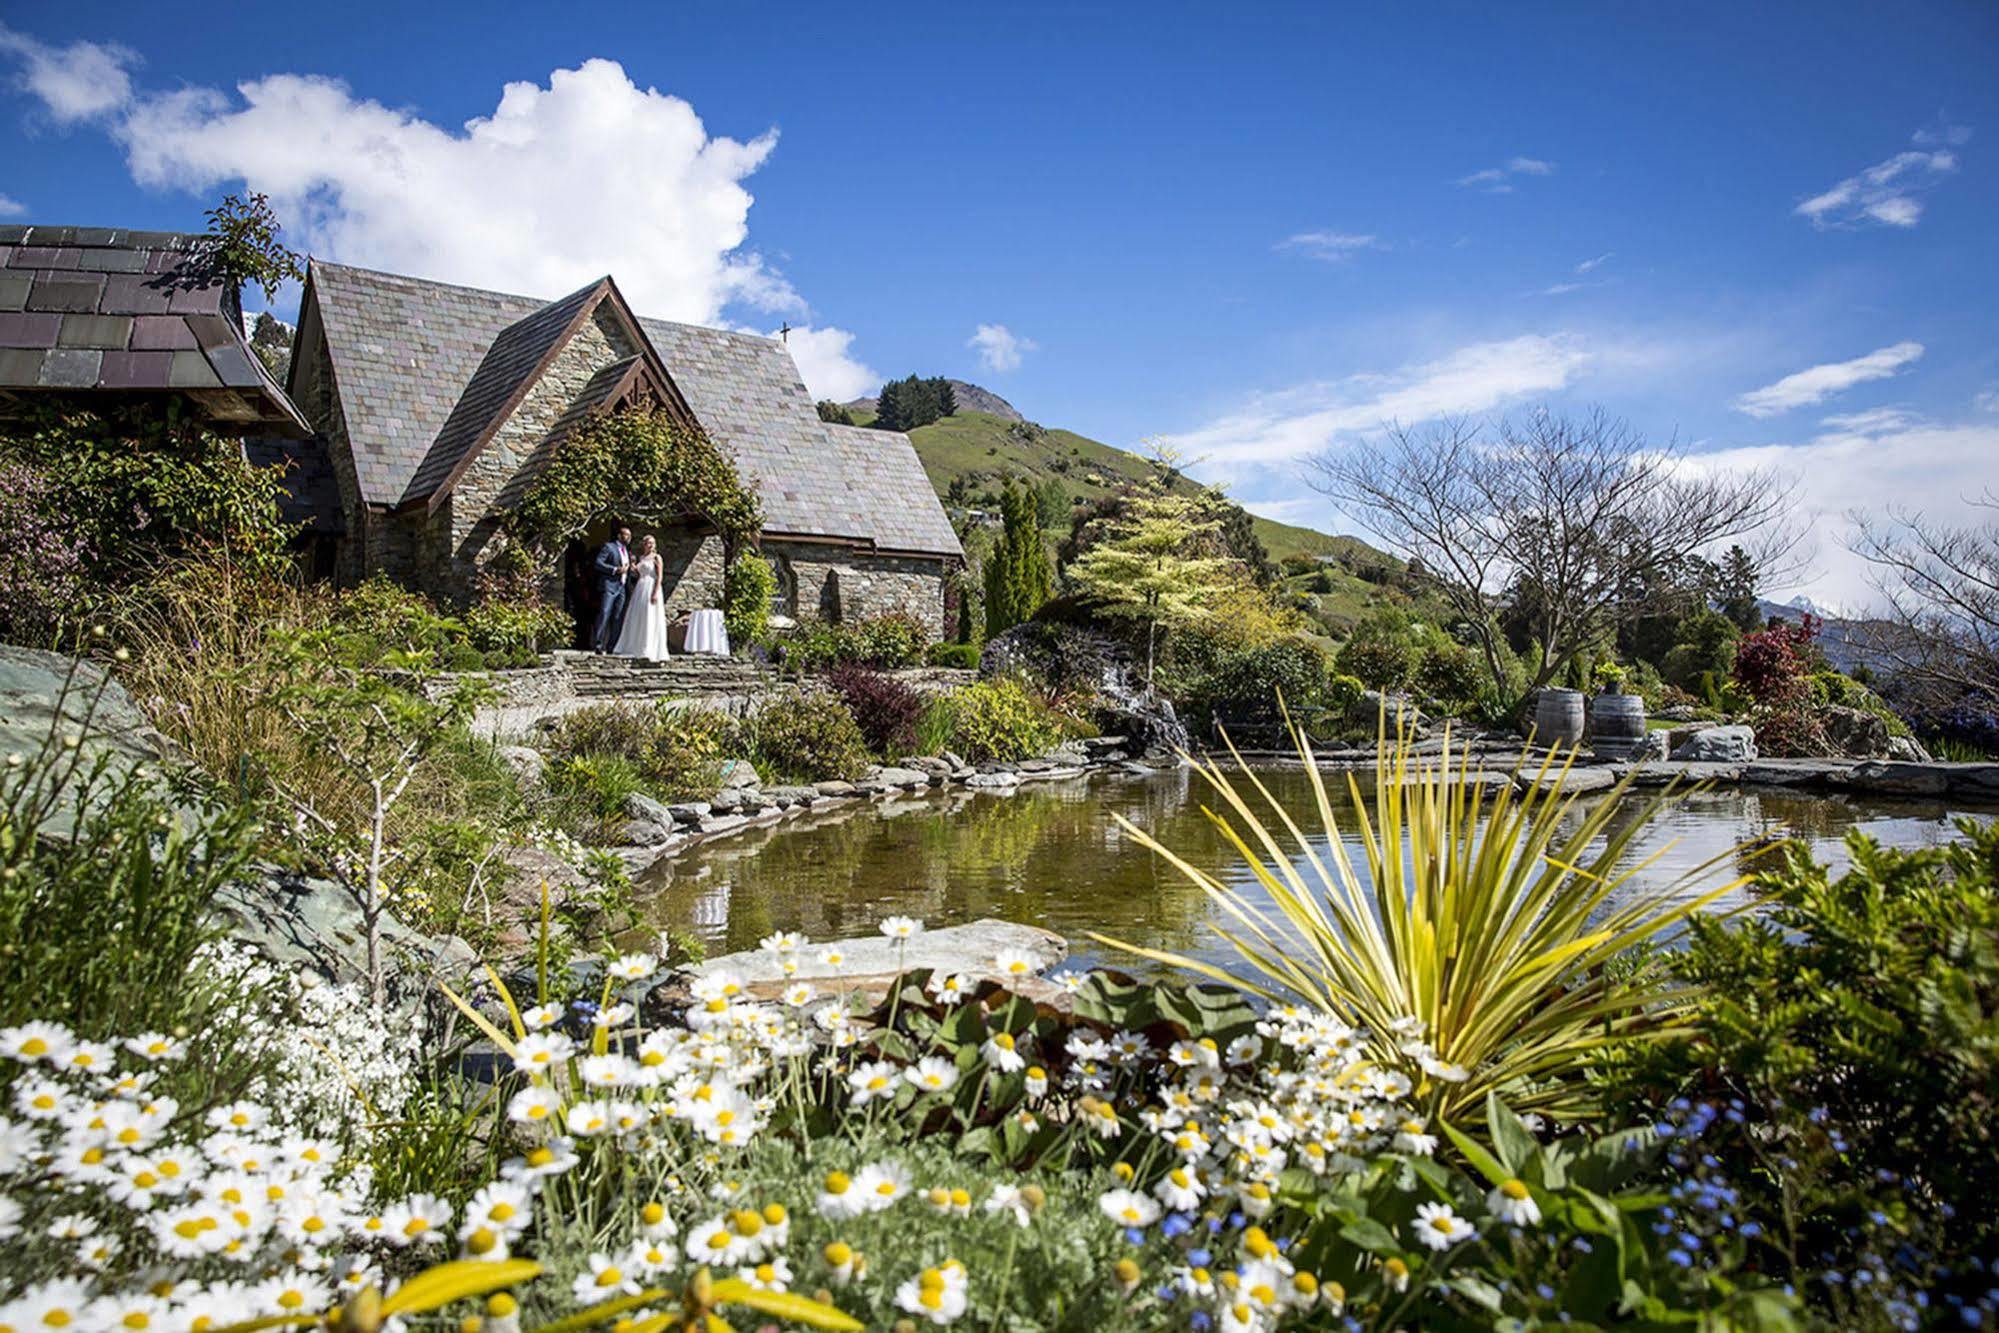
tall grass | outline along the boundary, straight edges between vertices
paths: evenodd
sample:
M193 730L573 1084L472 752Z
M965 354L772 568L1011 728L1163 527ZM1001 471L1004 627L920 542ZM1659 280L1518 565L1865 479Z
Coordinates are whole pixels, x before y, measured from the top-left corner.
M1674 884L1641 891L1631 881L1650 862L1630 855L1634 840L1678 795L1670 789L1635 806L1628 782L1587 803L1557 789L1575 755L1555 753L1493 794L1481 783L1467 751L1419 761L1406 727L1391 740L1383 721L1372 793L1348 775L1353 826L1344 830L1304 732L1291 730L1312 782L1315 828L1309 832L1246 767L1233 779L1213 763L1196 764L1222 808L1203 810L1243 859L1268 901L1197 868L1121 817L1120 826L1205 891L1230 925L1220 932L1261 980L1250 981L1198 960L1097 936L1106 944L1242 987L1268 999L1293 1001L1331 1012L1365 1029L1378 1060L1411 1075L1420 1104L1450 1119L1471 1115L1494 1089L1514 1108L1571 1117L1593 1109L1584 1074L1609 1047L1672 1031L1694 997L1635 954L1746 881L1740 877L1697 891L1734 852L1699 866ZM1362 849L1358 865L1348 849L1349 837Z

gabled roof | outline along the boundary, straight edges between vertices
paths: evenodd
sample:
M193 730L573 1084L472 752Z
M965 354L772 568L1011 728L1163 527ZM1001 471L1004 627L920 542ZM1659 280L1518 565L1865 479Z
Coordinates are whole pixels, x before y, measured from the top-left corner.
M246 342L237 290L214 271L207 257L208 238L193 234L97 228L0 225L0 394L28 391L180 393L213 425L228 431L272 430L303 437L310 428Z
M906 485L923 472L905 436L870 430L872 451L837 442L820 420L787 349L775 339L641 317L636 324L691 412L761 494L767 534L837 538L892 550L956 556L962 554L933 490ZM306 300L318 306L364 501L391 507L424 498L449 471L430 461L448 427L455 437L467 428L456 422L492 419L485 410L461 406L468 398L496 396L474 383L492 361L494 383L511 383L498 367L516 360L497 346L510 331L522 347L537 345L544 316L595 288L554 303L314 261ZM891 474L904 480L893 492L882 489L880 478ZM601 373L591 382L608 396L613 386Z

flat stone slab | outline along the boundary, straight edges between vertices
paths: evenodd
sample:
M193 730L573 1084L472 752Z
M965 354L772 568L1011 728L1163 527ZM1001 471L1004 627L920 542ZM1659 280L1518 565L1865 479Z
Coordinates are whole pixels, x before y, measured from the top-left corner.
M1565 794L1574 794L1605 790L1616 784L1617 776L1608 766L1576 766L1567 769L1551 768L1546 773L1530 770L1522 770L1515 779L1522 790L1558 790Z
M964 925L924 931L908 939L899 955L896 943L879 934L836 941L811 941L796 954L797 970L792 980L838 979L843 987L868 977L893 975L899 970L923 968L983 977L995 976L995 960L1003 950L1027 953L1037 974L1057 966L1068 955L1068 943L1062 935L1037 927L990 918ZM711 959L690 970L696 977L725 969L748 983L786 980L778 955L761 950L752 950ZM837 970L819 961L820 952L833 944L845 955L843 965Z

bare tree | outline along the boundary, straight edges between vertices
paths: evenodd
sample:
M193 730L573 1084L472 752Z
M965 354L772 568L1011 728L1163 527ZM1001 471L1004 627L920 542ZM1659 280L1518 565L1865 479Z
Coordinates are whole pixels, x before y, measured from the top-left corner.
M1764 471L1726 473L1701 466L1674 441L1652 446L1627 424L1593 408L1577 418L1541 411L1485 426L1468 418L1443 419L1415 429L1392 424L1379 439L1328 451L1308 460L1308 482L1407 558L1421 561L1478 642L1495 685L1505 691L1498 613L1521 589L1533 592L1520 606L1539 644L1528 688L1542 686L1589 644L1644 607L1633 593L1701 551L1762 536L1757 558L1768 568L1796 543L1780 524L1793 490L1788 480Z
M1856 512L1850 548L1873 564L1875 584L1890 611L1884 629L1870 636L1867 647L1873 657L1945 706L1969 694L1999 699L1999 495L1989 491L1968 503L1979 521L1960 527L1934 522L1917 513L1894 510L1884 519Z

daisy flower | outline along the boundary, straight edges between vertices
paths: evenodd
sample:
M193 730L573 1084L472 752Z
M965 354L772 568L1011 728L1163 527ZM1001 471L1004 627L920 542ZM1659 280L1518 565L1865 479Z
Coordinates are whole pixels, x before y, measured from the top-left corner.
M1476 1235L1475 1229L1465 1220L1456 1215L1448 1203L1433 1202L1419 1205L1413 1227L1417 1240L1432 1250L1441 1251Z
M1120 1226L1130 1228L1144 1228L1157 1221L1161 1214L1160 1205L1150 1197L1127 1189L1118 1189L1106 1193L1098 1199L1100 1211Z
M1518 1178L1509 1178L1498 1185L1488 1195L1486 1201L1488 1209L1507 1223L1521 1227L1537 1225L1541 1219L1540 1209L1528 1186Z
M545 1004L533 1007L522 1012L521 1017L522 1024L531 1032L540 1032L552 1027L561 1021L564 1012L561 1006L552 1004Z
M1018 1052L1016 1040L1011 1033L999 1032L990 1035L980 1050L987 1063L1003 1074L1017 1072L1025 1067L1025 1058Z
M1033 956L1022 950L1011 949L1001 951L995 956L994 969L999 975L1012 979L1016 979L1035 975L1038 969L1037 962Z
M904 941L923 931L925 925L920 920L905 916L890 916L881 921L878 928L882 935L893 940Z
M852 1104L859 1107L877 1099L892 1096L897 1083L897 1068L889 1061L871 1061L859 1065L847 1075Z
M622 955L609 965L608 971L612 977L625 981L639 981L648 978L657 970L658 962L652 955L640 952Z
M916 1065L904 1070L905 1081L922 1092L948 1092L958 1081L958 1071L953 1063L941 1056L925 1056Z
M853 1189L860 1197L863 1211L885 1211L910 1191L909 1177L905 1169L890 1162L866 1165L853 1177Z
M610 1256L599 1252L590 1255L587 1270L578 1274L572 1282L572 1294L578 1304L593 1305L625 1295L636 1295L641 1289L635 1278Z

